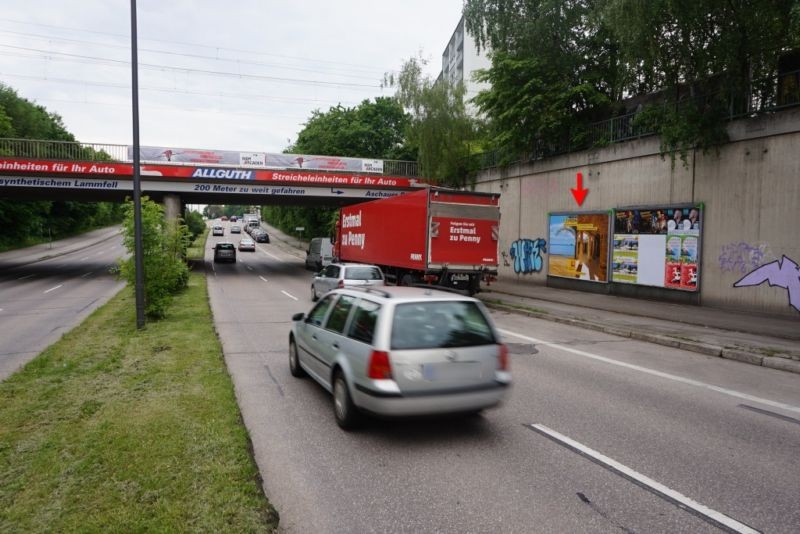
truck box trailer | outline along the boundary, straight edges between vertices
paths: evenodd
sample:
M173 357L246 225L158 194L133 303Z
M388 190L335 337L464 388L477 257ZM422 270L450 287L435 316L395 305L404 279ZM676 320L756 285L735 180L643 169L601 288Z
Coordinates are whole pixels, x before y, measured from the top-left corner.
M498 274L499 194L469 192L431 187L420 191L348 206L341 209L336 232L335 255L340 261L370 263L381 267L389 281L402 285L428 283L475 292L479 291L481 279L491 280Z

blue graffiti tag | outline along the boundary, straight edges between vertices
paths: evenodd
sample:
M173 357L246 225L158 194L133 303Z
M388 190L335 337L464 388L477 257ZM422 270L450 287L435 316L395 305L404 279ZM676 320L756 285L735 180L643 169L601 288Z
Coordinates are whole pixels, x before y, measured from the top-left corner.
M519 274L520 273L526 274L536 272L541 272L543 265L543 260L541 255L547 252L546 247L546 240L542 238L534 239L522 239L514 241L510 248L510 254L514 261L514 271Z

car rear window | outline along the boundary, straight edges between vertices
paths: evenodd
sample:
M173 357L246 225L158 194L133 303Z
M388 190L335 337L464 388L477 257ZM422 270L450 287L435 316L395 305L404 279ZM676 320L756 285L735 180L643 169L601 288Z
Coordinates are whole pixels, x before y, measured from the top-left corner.
M232 250L234 249L234 245L230 243L225 243L221 244L218 244L217 247L218 250Z
M467 301L439 301L401 304L396 306L392 325L391 348L395 350L460 347L493 344L497 343L487 319L475 302Z
M346 267L344 279L351 280L381 280L382 278L381 271L376 267Z

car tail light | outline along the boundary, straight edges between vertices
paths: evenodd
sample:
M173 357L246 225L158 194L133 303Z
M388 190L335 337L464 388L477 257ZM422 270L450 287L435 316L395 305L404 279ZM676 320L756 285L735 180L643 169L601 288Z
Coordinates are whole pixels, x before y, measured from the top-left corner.
M345 286L344 280L339 280L338 284L337 285L338 288L344 288Z
M501 343L499 345L498 366L498 370L507 371L509 370L509 351L507 345Z
M392 371L389 359L389 353L384 351L373 351L370 357L367 374L370 379L392 379Z

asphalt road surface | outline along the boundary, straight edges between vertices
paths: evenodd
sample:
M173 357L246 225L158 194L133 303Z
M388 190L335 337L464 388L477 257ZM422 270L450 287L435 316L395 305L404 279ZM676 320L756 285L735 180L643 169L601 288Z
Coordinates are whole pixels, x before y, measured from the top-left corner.
M331 397L311 379L293 379L288 370L287 340L293 313L310 310L310 276L299 253L277 244L259 244L256 253L239 253L236 264L213 264L209 248L206 257L211 305L268 497L280 512L282 532L736 532L797 532L800 526L797 497L800 486L800 376L505 313L493 314L509 346L514 384L508 403L481 416L404 420L373 420L357 432L345 433L334 422ZM239 240L227 233L208 242Z
M121 236L116 235L98 242L98 238L87 236L78 250L44 260L30 263L11 261L12 253L6 253L0 257L0 380L6 378L67 332L79 324L93 311L106 302L125 285L108 271L119 258L126 255Z

